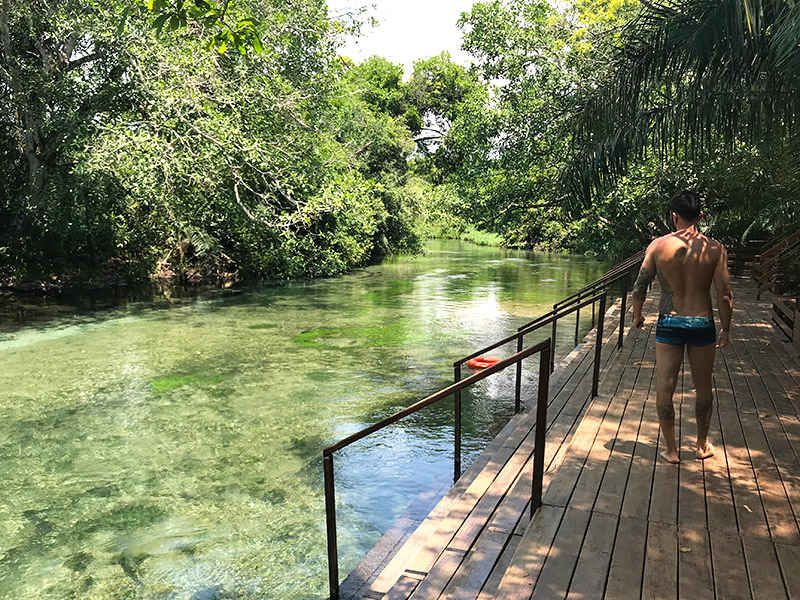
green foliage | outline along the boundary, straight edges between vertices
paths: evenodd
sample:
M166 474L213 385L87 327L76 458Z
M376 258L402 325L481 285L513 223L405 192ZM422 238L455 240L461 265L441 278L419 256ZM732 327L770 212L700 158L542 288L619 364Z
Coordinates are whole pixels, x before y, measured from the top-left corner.
M730 156L739 142L763 151L790 142L789 149L796 158L800 109L800 47L796 44L800 33L800 6L783 0L759 0L751 5L747 0L682 0L678 2L646 4L609 60L610 72L588 96L576 124L575 141L580 150L566 180L584 201L606 181L626 172L629 162L639 160L648 150L659 152L663 158L682 156L692 160L710 161L723 149ZM789 165L795 178L800 172L800 161L795 160Z
M0 203L0 250L3 256L0 278L11 279L174 275L185 277L231 274L254 277L290 277L339 274L381 253L416 249L414 195L403 190L414 142L402 111L373 94L377 87L405 102L398 68L383 62L394 77L378 78L379 69L366 67L348 75L335 53L337 24L329 19L324 3L312 0L287 4L277 0L248 4L248 13L256 16L263 53L219 53L180 21L173 28L165 18L159 33L131 13L124 28L119 28L115 3L95 3L93 11L80 11L64 0L47 13L37 5L5 15L11 34L3 38L2 68L0 103L6 114L17 114L19 126L0 128L0 169L4 194ZM73 49L44 70L37 46L51 47L56 58L67 38ZM152 4L152 11L192 10L187 4ZM20 151L18 139L30 137L30 144ZM228 5L226 19L241 8Z
M692 186L707 196L706 231L733 245L791 224L798 207L797 86L796 8L777 0L763 0L758 12L742 12L741 0L683 0L677 6L641 5L633 0L578 0L557 9L544 0L496 0L476 3L459 21L474 66L455 65L447 53L415 62L412 78L403 82L403 68L377 56L357 65L336 55L342 33L358 31L360 18L330 16L323 0L262 0L220 3L195 0L101 0L87 4L72 0L38 3L4 0L0 8L0 151L0 279L196 276L294 277L338 274L388 252L417 251L421 237L452 237L480 242L615 255L630 253L669 228L662 208L675 189Z

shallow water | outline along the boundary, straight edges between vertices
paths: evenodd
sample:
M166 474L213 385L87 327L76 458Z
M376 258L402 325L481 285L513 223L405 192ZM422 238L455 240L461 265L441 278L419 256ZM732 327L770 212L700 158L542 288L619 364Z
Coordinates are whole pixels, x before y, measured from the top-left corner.
M526 253L450 242L430 242L425 256L393 258L341 278L226 290L187 300L145 299L108 306L53 304L49 319L26 319L0 334L0 476L0 598L120 598L159 599L269 598L295 600L326 597L327 583L321 449L450 383L453 360L507 334L604 272L605 265L588 258ZM452 402L447 399L335 455L341 573L348 573L420 492L445 487L452 479ZM513 411L509 374L486 379L464 398L464 468L503 426ZM564 334L560 353L569 352L572 340Z

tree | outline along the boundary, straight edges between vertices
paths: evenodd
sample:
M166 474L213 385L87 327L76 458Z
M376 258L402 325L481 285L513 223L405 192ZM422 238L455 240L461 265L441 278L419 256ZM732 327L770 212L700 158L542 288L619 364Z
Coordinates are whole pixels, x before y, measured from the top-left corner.
M251 14L258 16L262 53L222 53L201 40L191 24L155 31L142 19L130 18L122 29L115 0L92 3L90 10L72 0L27 3L2 0L0 78L0 107L8 118L0 129L0 277L10 279L101 276L238 272L246 276L334 275L369 260L373 254L416 244L407 216L412 199L400 194L413 144L404 120L366 102L346 82L342 61L336 56L337 30L321 0L267 0L247 5Z
M586 201L605 181L625 172L630 161L651 152L700 162L724 149L730 156L741 142L767 155L776 149L799 157L800 81L800 6L781 0L681 0L671 3L648 3L626 30L607 77L585 101L576 124L574 143L578 150L567 178L577 196ZM800 159L790 165L793 181L800 172Z
M415 61L413 73L407 87L408 101L414 108L418 120L409 123L420 151L426 154L432 154L439 148L446 134L460 114L466 102L470 102L472 94L479 93L484 88L474 76L462 66L454 63L448 51L428 59Z

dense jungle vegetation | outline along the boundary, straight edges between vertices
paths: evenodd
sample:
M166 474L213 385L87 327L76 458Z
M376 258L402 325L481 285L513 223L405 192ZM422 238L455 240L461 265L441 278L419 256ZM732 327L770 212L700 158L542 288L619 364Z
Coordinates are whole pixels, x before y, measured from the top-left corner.
M498 0L477 3L458 21L474 63L469 69L453 63L447 53L419 60L406 81L401 67L376 56L358 65L337 53L344 38L364 28L363 12L333 14L322 0L149 0L0 0L0 281L137 279L155 275L289 277L339 274L384 253L416 250L424 236L485 238L514 246L562 249L613 257L632 252L669 227L663 205L674 190L691 186L707 196L707 232L734 246L795 222L799 205L800 7L785 0L680 0L642 4L635 0L576 0L555 6L543 0Z

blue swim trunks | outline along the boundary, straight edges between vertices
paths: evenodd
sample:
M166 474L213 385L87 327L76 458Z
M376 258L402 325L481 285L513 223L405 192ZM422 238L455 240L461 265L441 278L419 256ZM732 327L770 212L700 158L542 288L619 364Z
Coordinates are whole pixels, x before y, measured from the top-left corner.
M716 332L713 318L709 317L685 316L680 315L660 314L657 322L656 333L656 341L667 344L676 345L683 344L700 347L716 343Z

